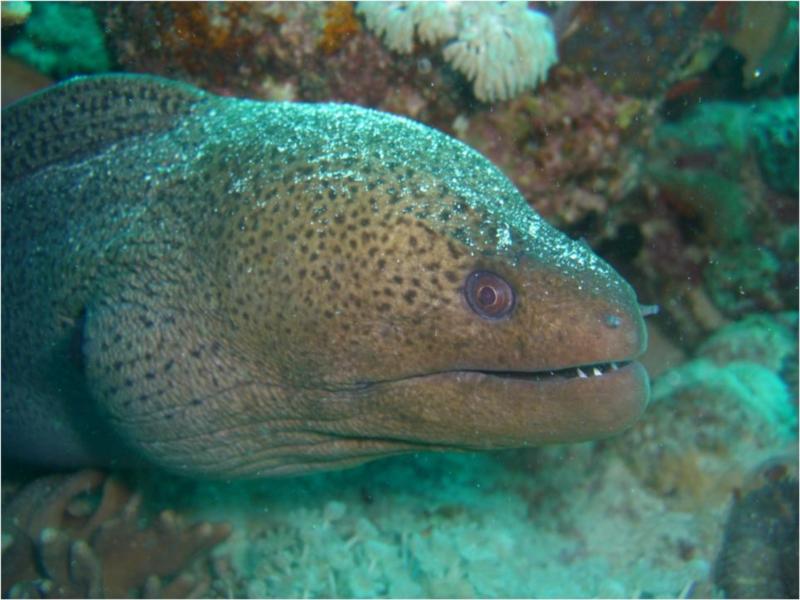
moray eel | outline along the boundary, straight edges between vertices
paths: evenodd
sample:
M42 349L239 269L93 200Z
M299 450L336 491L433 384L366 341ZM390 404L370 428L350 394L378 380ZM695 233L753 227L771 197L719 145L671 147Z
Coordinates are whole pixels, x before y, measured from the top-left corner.
M408 451L492 449L584 440L615 434L631 425L645 409L650 391L647 375L636 359L646 347L646 332L634 291L606 262L543 222L501 172L477 152L444 134L401 117L348 105L271 103L215 96L187 85L148 76L116 75L74 79L5 108L2 132L2 354L3 440L5 455L52 466L148 463L194 477L255 477L340 468Z

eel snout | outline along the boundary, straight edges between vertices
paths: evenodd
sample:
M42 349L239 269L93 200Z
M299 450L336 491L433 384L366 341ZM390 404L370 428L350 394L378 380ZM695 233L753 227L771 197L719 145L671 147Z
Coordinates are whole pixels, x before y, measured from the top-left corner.
M371 383L363 389L363 411L382 415L380 422L370 421L370 436L424 447L485 449L582 441L614 435L630 427L644 411L649 399L649 379L638 359L647 345L646 328L634 292L621 278L592 283L591 278L553 277L542 287L542 273L529 275L530 285L508 275L512 287L518 292L513 310L501 320L478 318L465 330L482 344L465 345L449 366L438 365L406 376Z

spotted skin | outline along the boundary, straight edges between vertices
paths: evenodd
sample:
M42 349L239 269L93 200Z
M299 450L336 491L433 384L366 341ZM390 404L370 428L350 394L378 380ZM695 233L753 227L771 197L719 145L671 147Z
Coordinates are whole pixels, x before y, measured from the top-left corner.
M145 76L76 78L4 110L2 225L3 444L6 455L40 463L65 465L144 462L197 477L258 477L344 467L407 451L498 448L589 439L619 432L637 419L648 399L648 379L635 359L647 344L636 295L617 273L582 244L567 239L536 215L506 178L484 158L456 140L405 119L350 106L266 103L217 97L182 84ZM514 292L514 308L500 319L485 318L465 297L465 281L478 270L502 277ZM586 379L548 371L630 360Z

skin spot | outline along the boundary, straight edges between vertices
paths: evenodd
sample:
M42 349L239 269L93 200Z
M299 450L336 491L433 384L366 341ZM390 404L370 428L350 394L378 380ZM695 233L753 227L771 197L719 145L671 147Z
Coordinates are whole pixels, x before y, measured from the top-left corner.
M413 304L417 295L417 294L416 290L410 289L403 294L403 296L404 300L409 304Z
M448 250L452 258L456 260L461 259L462 255L461 251L450 241L448 239L447 244Z

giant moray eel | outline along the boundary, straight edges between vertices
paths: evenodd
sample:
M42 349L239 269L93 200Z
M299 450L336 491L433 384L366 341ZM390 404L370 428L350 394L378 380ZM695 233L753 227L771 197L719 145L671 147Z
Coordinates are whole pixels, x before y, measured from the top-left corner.
M546 224L491 162L458 141L407 119L347 105L270 103L218 97L185 85L153 77L121 75L75 79L12 105L2 113L2 343L3 444L6 455L46 464L72 465L143 461L195 477L251 477L337 468L407 451L500 448L582 440L609 435L629 427L646 407L649 391L647 375L635 359L647 345L643 320L632 287L582 243L572 241Z

